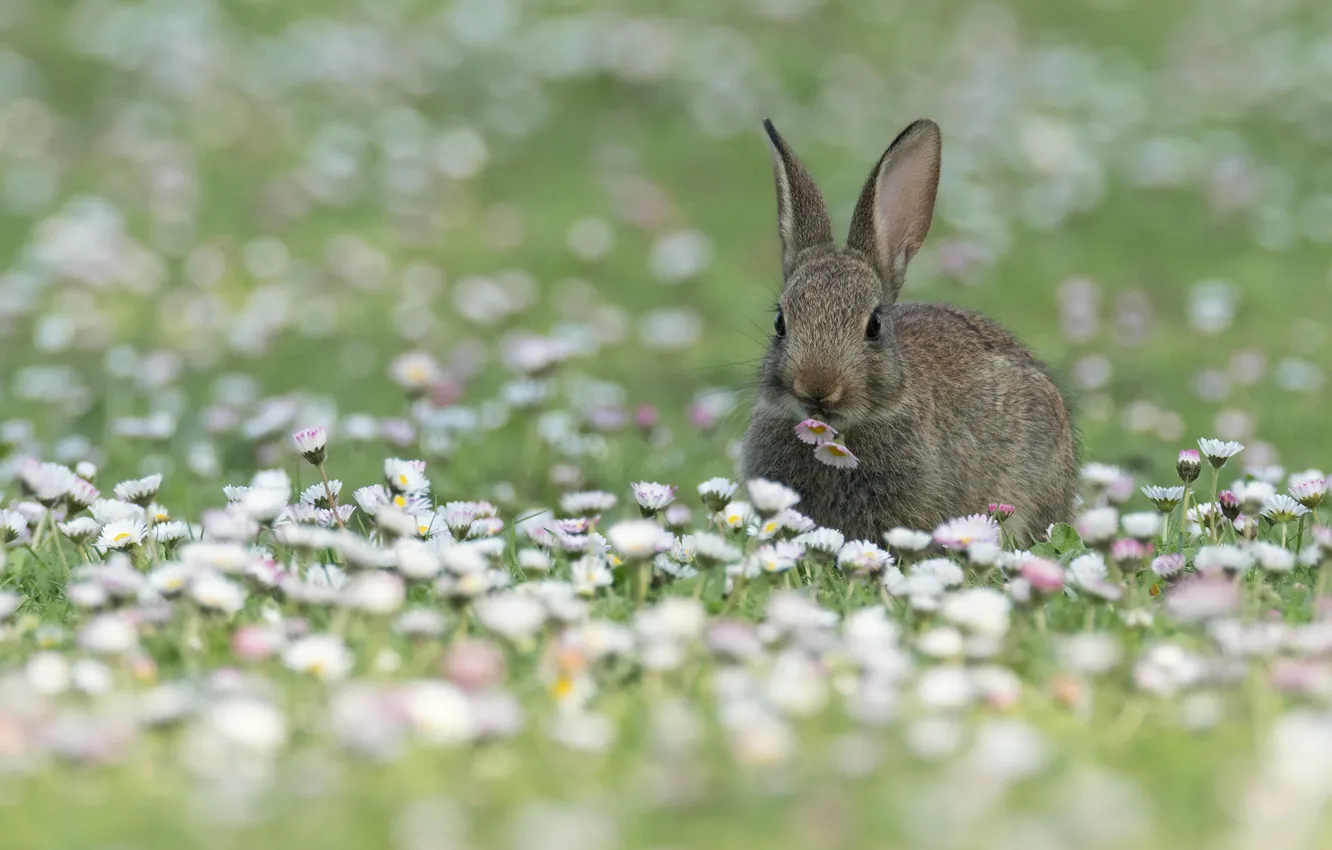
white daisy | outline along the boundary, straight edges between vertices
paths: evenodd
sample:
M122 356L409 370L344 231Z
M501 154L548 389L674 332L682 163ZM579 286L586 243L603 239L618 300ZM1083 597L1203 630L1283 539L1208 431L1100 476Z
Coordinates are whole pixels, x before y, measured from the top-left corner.
M747 481L747 488L751 503L755 510L764 515L772 515L793 507L799 502L801 497L797 492L782 484L766 479L757 478Z
M1209 438L1201 438L1198 442L1199 448L1208 459L1214 468L1220 468L1232 457L1242 452L1245 446L1235 441L1225 441Z
M618 501L616 496L610 493L601 491L580 491L564 494L560 500L560 509L562 513L572 516L586 516L604 513L612 509Z
M731 480L721 477L714 477L698 485L698 493L705 506L712 511L720 511L731 499L736 491L738 485Z
M1267 499L1261 511L1262 515L1266 517L1275 523L1283 523L1292 521L1309 513L1309 509L1290 496L1283 494L1275 494Z
M121 519L106 524L102 529L98 539L96 545L102 552L125 549L142 544L148 532L146 524L140 519Z
M118 499L145 507L153 501L159 491L163 478L162 474L154 474L142 478L122 482L116 485L114 489L115 494Z
M389 458L384 461L384 475L389 489L395 493L406 494L424 494L429 492L430 484L425 474L425 461L419 460L404 460L397 458Z
M300 639L290 644L283 650L282 660L285 666L294 671L308 674L325 681L334 681L342 679L350 672L354 663L354 657L340 637L326 634L315 634Z

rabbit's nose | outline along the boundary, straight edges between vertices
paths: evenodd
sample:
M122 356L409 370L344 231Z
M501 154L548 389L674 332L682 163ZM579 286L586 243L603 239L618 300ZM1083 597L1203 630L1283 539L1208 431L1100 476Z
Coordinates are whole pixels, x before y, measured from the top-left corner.
M800 378L795 378L792 388L795 395L804 403L823 408L834 406L843 398L844 392L841 383L834 383L830 385L816 385L811 387L810 383Z

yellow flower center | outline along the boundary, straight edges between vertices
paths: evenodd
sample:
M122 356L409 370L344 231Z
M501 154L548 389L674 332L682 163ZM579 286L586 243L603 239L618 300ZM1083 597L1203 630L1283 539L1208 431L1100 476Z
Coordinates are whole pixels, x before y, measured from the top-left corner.
M821 434L825 433L827 429L826 426L820 425L813 426L809 426L808 430L812 433L817 434Z
M554 698L558 700L562 700L570 696L574 689L574 682L572 678L566 675L560 675L551 686L551 693Z
M119 544L124 542L132 538L132 534L128 532L121 532L112 537L112 543Z
M401 495L396 495L393 499L393 503L395 506L400 508L405 507L406 503L405 497Z
M775 533L781 526L781 522L770 520L764 524L762 531L763 534L768 535Z
M401 486L406 486L408 482L408 478L405 473L398 475L398 481Z
M156 513L153 517L154 521L160 523L164 522L169 521L169 515L165 511Z
M413 363L406 368L405 374L409 381L415 383L423 382L428 376L428 371L423 363Z
M318 677L324 677L326 666L322 661L314 661L309 664L307 668L308 672Z
M838 444L830 443L828 450L831 454L841 457L846 455L846 450Z

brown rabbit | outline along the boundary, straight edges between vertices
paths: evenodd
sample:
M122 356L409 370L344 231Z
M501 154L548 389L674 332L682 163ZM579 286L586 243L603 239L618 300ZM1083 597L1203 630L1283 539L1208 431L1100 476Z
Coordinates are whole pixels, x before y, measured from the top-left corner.
M879 540L895 525L930 531L944 519L985 511L990 502L1008 502L1017 508L1007 527L1019 537L1042 537L1051 523L1066 520L1072 511L1077 477L1077 452L1064 399L1042 364L1006 330L977 314L945 304L897 303L908 263L923 244L932 222L941 162L941 136L936 123L919 119L893 141L870 174L855 209L846 248L837 248L821 191L769 122L763 122L772 146L784 280L771 345L760 368L758 397L744 440L741 475L778 481L802 494L801 510L821 525L841 530L850 539ZM841 431L839 439L860 459L857 469L837 469L821 463L795 435L794 426L806 417L821 420Z

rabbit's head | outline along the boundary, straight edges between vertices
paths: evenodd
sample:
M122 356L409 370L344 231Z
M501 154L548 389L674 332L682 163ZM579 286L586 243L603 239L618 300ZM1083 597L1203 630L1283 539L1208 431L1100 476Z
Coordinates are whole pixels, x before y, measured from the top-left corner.
M941 137L936 123L920 119L906 128L887 149L867 179L854 213L845 249L834 244L828 211L819 187L768 121L763 122L772 148L784 285L774 323L774 334L761 371L761 390L765 403L788 412L795 419L816 418L840 428L856 422L892 400L898 389L902 365L894 339L891 309L902 286L907 265L923 243L932 221L940 167Z

